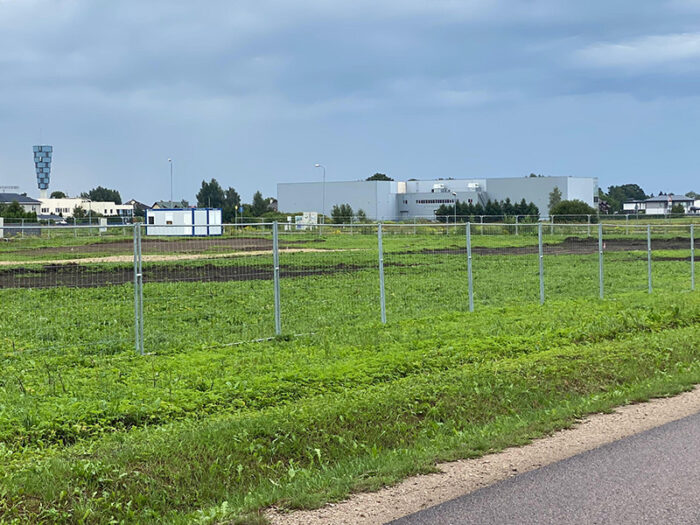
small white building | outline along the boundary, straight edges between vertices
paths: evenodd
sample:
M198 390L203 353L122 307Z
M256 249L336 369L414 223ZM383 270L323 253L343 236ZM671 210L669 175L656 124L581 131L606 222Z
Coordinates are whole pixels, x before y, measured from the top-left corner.
M146 221L146 234L150 236L218 236L223 234L222 217L222 210L209 208L191 208L189 209L147 209L145 217Z
M93 201L89 199L81 198L40 198L41 205L40 214L46 215L50 214L59 215L65 218L72 217L75 209L79 207L84 210L86 214L99 214L106 217L118 217L131 220L133 217L134 206L130 204L119 204L109 201Z

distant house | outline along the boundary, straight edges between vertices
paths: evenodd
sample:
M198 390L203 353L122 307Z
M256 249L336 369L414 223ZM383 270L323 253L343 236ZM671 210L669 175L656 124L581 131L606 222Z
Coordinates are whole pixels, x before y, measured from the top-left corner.
M145 212L149 207L149 206L134 199L131 199L124 204L132 206L134 215L137 216L145 216Z
M185 200L179 201L156 201L151 207L151 209L185 209L190 208L189 202Z
M633 200L623 203L623 213L643 213L647 215L665 215L670 214L673 206L682 206L685 214L695 213L700 206L700 200L696 201L694 198L690 197L668 194L670 195L661 195L642 200Z
M41 203L40 201L27 196L26 194L6 193L0 193L0 204L7 205L11 204L16 201L21 205L25 212L30 213L34 212L35 213L40 214Z
M133 216L133 207L128 204L117 204L112 201L95 201L85 198L40 198L40 208L37 212L42 215L54 214L66 218L72 217L76 208L80 208L88 214L98 214L107 217L118 217L125 221L130 221Z

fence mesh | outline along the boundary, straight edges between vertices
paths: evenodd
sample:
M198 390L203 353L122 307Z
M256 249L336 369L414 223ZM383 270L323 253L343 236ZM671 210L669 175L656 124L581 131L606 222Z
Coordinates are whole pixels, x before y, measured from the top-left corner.
M142 227L143 308L145 349L159 351L227 344L270 336L274 335L272 231L270 224L246 224L242 225L225 225L221 236L197 237L180 235L181 227L173 226L170 233L167 227L159 226L157 232L167 235L154 235L146 225Z
M100 229L87 226L63 227L38 225L32 228L32 233L23 235L15 230L3 228L0 246L0 297L3 307L3 314L0 318L3 348L16 349L64 349L79 346L94 352L114 352L132 347L133 335L131 330L134 315L133 256L133 227L107 227Z
M319 229L286 225L279 232L280 285L282 328L285 333L311 333L331 327L379 320L379 298L377 226L337 225L326 225Z
M659 290L685 293L693 287L694 251L700 243L700 236L687 224L645 224L631 220L612 223L541 223L523 220L516 223L461 223L309 225L259 223L222 226L219 235L194 237L174 228L172 232L118 224L0 226L0 294L4 315L0 319L3 349L83 349L87 352L112 352L140 350L163 352L226 345L280 335L320 333L381 321L384 310L388 322L470 309L468 255L471 251L474 308L509 304L598 297L601 287L605 297ZM600 271L601 249L603 262L602 283ZM141 325L144 345L139 347ZM279 289L279 309L275 299Z
M465 224L439 225L385 225L382 231L383 235L384 263L387 317L392 320L408 318L452 311L467 311L469 307L468 296L466 233Z

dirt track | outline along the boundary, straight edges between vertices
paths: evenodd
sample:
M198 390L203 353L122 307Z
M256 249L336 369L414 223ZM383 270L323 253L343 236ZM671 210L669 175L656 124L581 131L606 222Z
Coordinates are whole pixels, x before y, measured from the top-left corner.
M272 249L272 241L267 239L253 238L197 238L179 239L175 241L168 241L144 238L142 242L142 252L146 254L201 253L206 250L221 248L229 250L242 251L268 250ZM103 255L116 254L128 254L133 253L133 240L98 243L67 247L63 246L51 247L42 247L16 251L14 254L36 257L45 255L70 253L75 255L88 254L99 254ZM296 242L287 242L283 244L293 244Z
M143 257L144 262L171 262L175 264L154 267L144 266L144 282L162 282L211 281L216 282L262 280L271 280L273 276L271 264L263 265L226 266L211 264L188 265L187 261L208 260L249 255L271 255L271 243L264 239L198 239L175 243L164 241L144 240ZM132 245L128 242L77 246L78 253L98 253L102 256L78 259L42 261L25 261L27 265L32 264L34 268L23 268L18 261L0 261L0 267L8 265L7 269L0 269L0 288L43 288L60 286L83 287L96 287L134 282L133 269L127 265L133 261L133 255L106 255L106 253L117 253ZM544 255L594 254L598 251L598 239L569 238L558 244L545 244ZM281 277L298 277L361 270L362 266L341 263L330 266L311 268L281 266ZM473 247L473 255L534 255L538 253L538 246L493 248ZM646 241L637 239L608 239L604 247L605 252L647 251ZM427 254L466 254L464 247L447 249L395 252L387 256L386 266L404 266L399 262L390 260L392 255ZM688 249L689 239L674 238L653 241L652 250L669 250ZM312 252L326 253L347 251L343 250L324 250L309 248L284 248L285 253ZM89 263L120 263L126 266L105 269L90 267ZM213 247L240 250L232 253L200 253ZM654 260L688 260L688 257L654 256ZM43 253L66 253L66 248L45 248ZM33 256L38 251L30 251Z
M96 271L88 266L75 264L61 264L59 265L46 265L40 269L17 268L10 270L0 270L0 288L47 288L63 286L86 288L132 283L134 279L133 269L128 267L120 267L107 271ZM195 266L181 264L155 267L143 267L143 283L170 282L217 282L263 280L273 280L273 265L263 266L221 266L208 264ZM321 268L280 267L281 278L303 277L357 271L364 267L342 263Z
M556 255L590 254L598 253L598 240L594 238L586 238L570 237L560 243L550 244L545 242L543 248L545 254ZM604 252L647 251L647 242L643 239L604 239ZM538 245L519 247L502 247L496 248L473 246L472 253L476 255L532 255L538 253ZM690 248L690 238L673 238L671 239L652 239L652 250L684 250ZM451 248L453 249L408 251L402 253L409 254L436 253L456 254L461 253L466 253L466 248ZM695 242L700 244L700 238Z

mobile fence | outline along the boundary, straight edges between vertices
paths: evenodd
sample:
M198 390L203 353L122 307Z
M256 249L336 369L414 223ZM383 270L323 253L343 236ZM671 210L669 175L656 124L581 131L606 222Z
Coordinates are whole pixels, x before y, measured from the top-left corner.
M695 290L695 251L699 244L695 225L672 224L564 223L453 223L304 225L257 223L210 225L219 235L197 237L182 234L182 226L158 226L158 236L146 224L38 226L39 235L3 239L0 243L0 294L4 311L0 321L3 349L115 353L135 349L138 353L183 351L278 337L352 329L360 324L389 322L454 312L469 312L488 306L529 303L536 305L550 300L628 297L633 300L634 292L674 291L680 293Z

